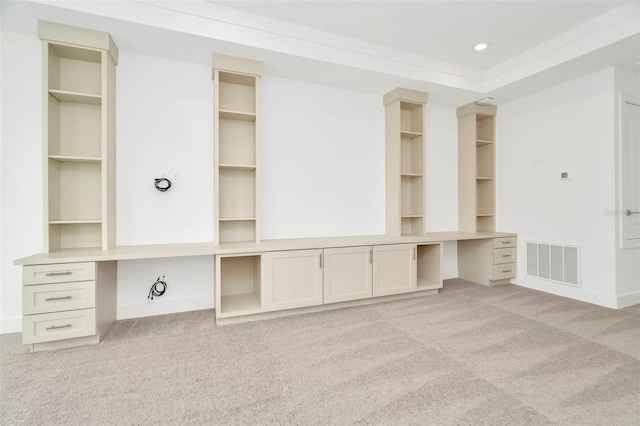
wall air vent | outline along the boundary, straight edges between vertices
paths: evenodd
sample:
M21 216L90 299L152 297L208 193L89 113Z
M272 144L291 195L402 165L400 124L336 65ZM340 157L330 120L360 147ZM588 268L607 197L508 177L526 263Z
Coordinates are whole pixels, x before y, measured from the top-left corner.
M526 275L544 279L569 285L579 287L581 283L580 264L580 247L569 245L561 245L549 243L535 242L528 241L526 244Z

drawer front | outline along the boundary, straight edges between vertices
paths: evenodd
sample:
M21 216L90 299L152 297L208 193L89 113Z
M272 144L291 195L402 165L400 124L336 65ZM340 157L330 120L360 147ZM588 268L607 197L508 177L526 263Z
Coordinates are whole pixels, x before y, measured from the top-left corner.
M516 248L494 249L494 265L502 264L507 263L511 263L516 261Z
M84 262L80 263L68 263L45 265L32 265L23 267L23 285L43 284L82 281L91 281L95 280L95 262Z
M494 266L493 277L494 280L498 280L512 278L516 278L516 263L508 263Z
M494 248L505 248L516 247L516 238L515 236L513 237L508 237L494 238Z
M27 315L81 309L91 308L95 307L95 281L81 281L79 282L24 286L23 289L23 315Z
M95 335L96 331L95 309L85 309L81 310L50 313L34 315L27 315L23 317L23 344L32 344L74 338Z

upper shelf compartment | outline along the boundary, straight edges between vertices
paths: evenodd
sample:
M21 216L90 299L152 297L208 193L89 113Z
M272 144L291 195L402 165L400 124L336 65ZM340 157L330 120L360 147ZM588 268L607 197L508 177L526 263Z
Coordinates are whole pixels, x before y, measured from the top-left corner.
M246 121L255 121L256 115L256 76L220 71L219 74L219 92L218 96L219 102L219 113L221 119L228 119Z
M60 101L96 104L100 104L100 98L102 91L101 69L102 65L102 52L86 48L80 48L63 45L50 44L48 55L49 68L48 81L50 93Z

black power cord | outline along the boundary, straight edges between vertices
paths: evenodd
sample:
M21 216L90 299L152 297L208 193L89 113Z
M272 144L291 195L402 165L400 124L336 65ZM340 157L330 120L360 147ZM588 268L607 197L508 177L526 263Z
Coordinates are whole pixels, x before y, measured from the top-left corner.
M159 275L156 282L152 285L150 290L149 292L148 299L154 300L154 296L158 297L163 295L165 292L167 288L167 284L164 280L164 276L162 276L163 280L161 280Z
M172 184L170 180L166 178L155 178L155 188L161 192L165 192L171 188Z

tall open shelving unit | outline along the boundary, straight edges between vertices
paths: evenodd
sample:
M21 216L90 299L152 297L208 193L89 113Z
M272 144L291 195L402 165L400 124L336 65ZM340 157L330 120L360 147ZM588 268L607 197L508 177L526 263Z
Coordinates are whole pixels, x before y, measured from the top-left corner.
M385 107L386 163L386 234L391 235L420 235L424 233L424 211L425 207L424 194L424 147L425 143L424 128L425 105L427 101L427 93L402 88L398 88L384 95L383 102Z
M461 107L457 109L459 144L459 230L466 232L495 232L495 117L497 113L497 106L472 103Z
M258 136L259 114L258 98L261 67L261 62L246 59L214 54L213 59L214 96L215 172L215 205L214 209L215 223L215 243L244 242L259 242L259 140Z
M116 245L115 148L115 70L119 51L108 33L84 29L49 22L39 21L39 38L43 41L43 82L44 228L45 252L76 248L96 247L107 249Z

